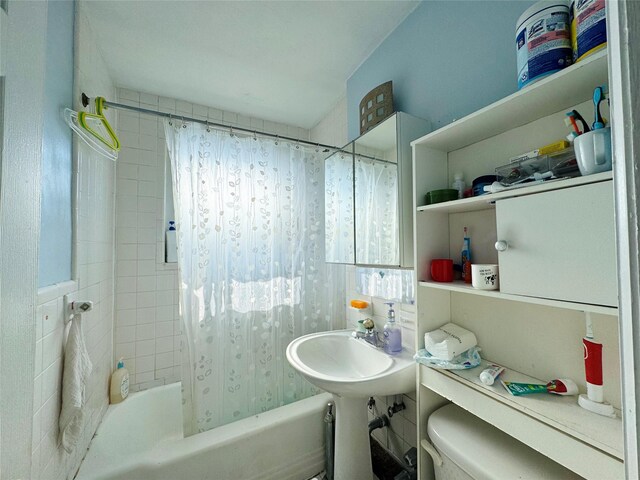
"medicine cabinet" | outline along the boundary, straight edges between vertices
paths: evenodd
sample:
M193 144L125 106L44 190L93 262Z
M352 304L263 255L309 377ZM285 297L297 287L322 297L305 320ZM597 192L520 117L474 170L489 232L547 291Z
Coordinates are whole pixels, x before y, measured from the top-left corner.
M326 262L337 263L408 268L413 267L413 210L411 149L410 142L430 131L430 123L402 112L397 112L378 125L326 159L325 164L325 234Z

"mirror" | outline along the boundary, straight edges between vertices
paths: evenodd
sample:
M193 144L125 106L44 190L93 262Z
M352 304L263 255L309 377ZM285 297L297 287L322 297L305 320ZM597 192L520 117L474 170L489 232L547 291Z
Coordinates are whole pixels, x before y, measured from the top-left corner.
M325 250L326 262L334 263L355 264L354 194L353 190L354 186L353 177L353 154L345 149L334 153L325 160Z
M413 268L413 230L412 159L410 142L429 132L429 122L401 112L397 112L340 151L325 159L325 183L326 261L332 263Z
M363 265L400 265L399 254L398 192L398 172L396 163L382 160L375 157L355 154L355 211L356 263ZM356 143L356 150L360 149Z

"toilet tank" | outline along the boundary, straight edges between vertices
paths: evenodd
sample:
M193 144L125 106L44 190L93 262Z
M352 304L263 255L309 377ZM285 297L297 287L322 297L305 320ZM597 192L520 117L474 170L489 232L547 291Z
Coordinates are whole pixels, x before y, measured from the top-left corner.
M515 479L530 480L544 480L559 479L566 480L583 479L576 474L454 404L448 404L432 414L428 421L428 435L442 458L442 464L434 460L436 480L511 480Z

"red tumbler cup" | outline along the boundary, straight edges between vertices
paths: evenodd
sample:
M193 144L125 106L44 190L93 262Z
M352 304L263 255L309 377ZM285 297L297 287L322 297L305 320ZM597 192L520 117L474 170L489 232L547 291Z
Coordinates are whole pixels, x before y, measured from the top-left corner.
M453 259L433 259L430 266L431 276L432 280L438 282L453 282Z

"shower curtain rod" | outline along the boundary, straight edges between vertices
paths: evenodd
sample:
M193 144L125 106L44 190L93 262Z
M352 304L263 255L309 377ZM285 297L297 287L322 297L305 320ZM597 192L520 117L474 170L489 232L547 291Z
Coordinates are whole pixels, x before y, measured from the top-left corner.
M232 126L186 116L156 111L138 107L121 104L105 100L102 105L116 109L130 110L136 112L184 121L200 123L209 126L220 128L227 130L232 130L245 132L250 134L290 141L320 148L323 148L323 152L329 152L330 150L343 151L343 148L294 138L241 127ZM90 104L90 98L83 92L81 96L83 106L86 107Z

